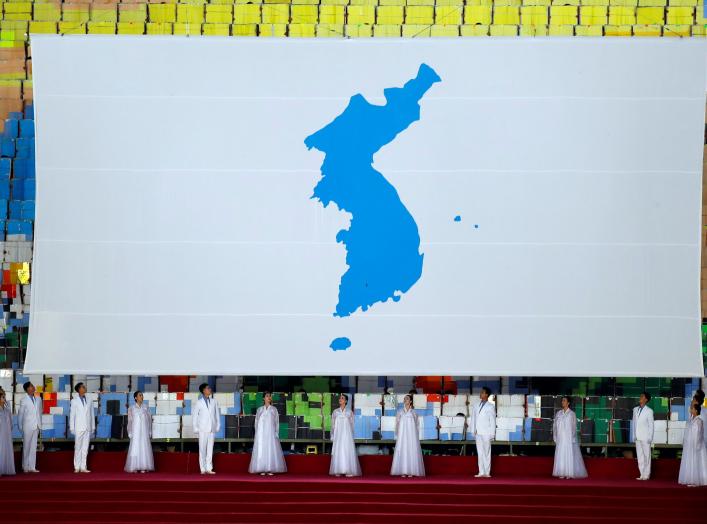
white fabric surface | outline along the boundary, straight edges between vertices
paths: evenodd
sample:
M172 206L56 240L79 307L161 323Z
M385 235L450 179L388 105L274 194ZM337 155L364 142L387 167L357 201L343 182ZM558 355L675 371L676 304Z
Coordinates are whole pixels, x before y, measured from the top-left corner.
M424 462L419 439L419 434L418 417L414 409L405 410L403 407L396 413L396 442L391 470L391 475L402 475L425 476Z
M588 476L577 440L576 434L577 428L576 429L577 422L576 415L572 409L567 410L559 410L555 416L553 426L553 439L556 445L555 450L553 471L552 475L556 477L579 478L584 478Z
M74 470L87 470L87 458L91 435L90 431L85 430L75 433L75 441L74 464Z
M686 485L697 485L702 486L707 485L707 450L704 439L704 421L699 417L692 417L688 423L685 431L683 443L683 450L679 473L678 482Z
M128 435L130 439L130 443L124 471L130 472L141 471L154 471L154 460L151 442L152 422L152 418L148 407L144 403L139 407L136 403L128 409Z
M213 455L214 433L208 432L198 432L199 454L199 461L201 474L202 473L213 471Z
M636 440L635 444L640 478L649 479L651 472L651 464L652 456L651 443L646 441Z
M11 411L7 403L6 407L0 410L0 475L15 475L15 465L12 436L12 418Z
M287 470L281 445L279 439L278 431L279 429L279 415L277 409L272 406L260 406L256 412L255 431L255 439L249 469L249 473L281 473Z
M331 436L333 443L329 475L344 475L361 476L361 470L356 451L354 439L354 416L351 410L338 408L332 412L331 432Z
M489 435L477 434L475 438L479 474L484 475L490 475L491 469L491 443L494 438Z

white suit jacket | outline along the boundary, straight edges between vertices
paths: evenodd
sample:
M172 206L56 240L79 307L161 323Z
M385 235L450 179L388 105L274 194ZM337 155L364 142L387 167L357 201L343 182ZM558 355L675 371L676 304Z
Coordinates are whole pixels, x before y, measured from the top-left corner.
M642 441L650 443L653 441L654 433L654 418L653 411L650 407L646 406L641 410L640 405L633 408L633 422L635 441Z
M472 411L470 425L474 434L489 436L495 436L496 428L496 420L495 407L493 403L489 401L472 406Z
M95 428L95 417L93 403L87 398L85 398L85 404L78 395L72 399L71 404L69 424L69 428L72 434L76 435L80 432L87 431L94 434Z
M18 411L18 427L23 432L30 432L41 428L42 402L40 398L34 396L34 401L29 395L25 395L22 399Z
M208 406L202 395L197 401L195 405L192 409L192 418L193 430L195 434L202 433L217 433L220 429L220 410L217 402L213 397L209 399Z

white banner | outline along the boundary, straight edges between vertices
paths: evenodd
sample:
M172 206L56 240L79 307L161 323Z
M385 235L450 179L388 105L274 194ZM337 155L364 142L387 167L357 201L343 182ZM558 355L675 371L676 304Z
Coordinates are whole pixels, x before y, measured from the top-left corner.
M37 211L27 372L59 373L436 375L685 376L702 374L700 323L700 218L705 89L705 42L697 39L456 39L322 40L32 35L37 137Z

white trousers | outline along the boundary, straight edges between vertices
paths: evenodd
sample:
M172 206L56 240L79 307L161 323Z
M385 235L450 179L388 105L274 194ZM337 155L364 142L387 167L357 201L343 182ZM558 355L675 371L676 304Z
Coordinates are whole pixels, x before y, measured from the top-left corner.
M200 470L202 473L214 470L212 462L214 441L214 433L208 432L201 432L198 434L199 444L199 458Z
M492 436L488 435L477 435L475 436L478 459L478 464L479 474L484 475L490 475L491 465L491 448Z
M39 430L35 428L34 430L27 430L23 431L23 443L22 466L23 471L26 472L32 471L36 469L36 463L37 441L39 433Z
M640 477L646 479L650 478L651 470L651 442L636 440L636 451Z
M87 470L87 458L91 433L88 431L80 431L75 436L74 468L76 470Z

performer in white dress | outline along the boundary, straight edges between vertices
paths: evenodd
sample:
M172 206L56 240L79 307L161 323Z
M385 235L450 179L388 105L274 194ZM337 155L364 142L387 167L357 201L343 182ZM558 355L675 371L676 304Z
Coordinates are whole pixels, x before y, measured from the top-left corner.
M337 476L344 475L348 477L361 476L361 470L357 454L353 436L354 432L354 419L353 412L347 408L348 397L342 393L339 397L339 408L332 413L331 426L331 437L333 442L330 469L329 474Z
M15 475L15 465L12 436L12 417L11 410L6 400L6 394L0 387L0 475Z
M576 437L576 429L577 419L575 414L570 408L570 398L564 395L561 400L562 409L557 412L554 419L553 430L553 439L556 445L554 459L553 476L565 479L583 478L587 477L587 473Z
M491 444L495 437L496 425L496 414L494 404L489 401L491 394L491 390L487 387L482 387L480 394L480 398L481 402L472 407L472 411L469 424L475 437L478 460L478 473L475 477L484 477L489 478L491 469Z
M652 443L654 435L654 417L652 409L646 405L651 399L650 393L644 392L640 395L639 402L639 406L633 408L633 418L632 422L639 470L640 475L636 480L649 480L651 472L651 465Z
M91 438L95 433L95 417L93 403L85 397L86 391L86 386L81 382L76 384L74 389L78 395L74 396L71 401L70 415L69 420L69 431L75 435L74 470L75 473L87 473L91 472L87 468L87 457Z
M396 441L391 471L391 475L406 477L425 476L424 462L419 439L419 434L418 417L413 407L413 396L408 394L404 398L404 407L397 412L396 417L395 435Z
M192 427L194 434L198 435L199 449L199 461L201 474L207 474L212 475L216 473L213 470L213 450L215 434L219 432L221 423L219 406L217 400L212 397L212 392L210 386L206 383L202 383L199 387L201 396L192 407Z
M125 472L137 472L144 473L148 471L154 471L154 460L151 442L152 428L151 414L147 406L143 403L144 397L142 391L136 391L134 394L135 404L128 409L128 425L127 429L130 442L125 468Z
M693 397L693 403L697 403L701 408L699 416L703 422L703 427L706 428L705 435L705 447L707 450L707 410L704 405L705 395L704 391L701 389L697 389Z
M264 392L264 405L258 408L256 412L254 445L249 468L249 473L258 473L262 475L272 475L276 473L282 473L287 471L285 460L279 438L279 414L277 410L272 404L272 396L270 392Z
M687 424L684 435L682 457L680 466L678 482L691 487L707 485L707 449L705 448L704 433L704 423L700 416L701 412L701 407L696 403L692 403L690 410L691 417Z
M23 445L22 468L25 473L38 473L36 466L37 441L41 430L41 420L43 411L41 398L35 396L36 388L30 381L23 383L23 388L26 394L21 400L18 410L18 426L23 436Z

